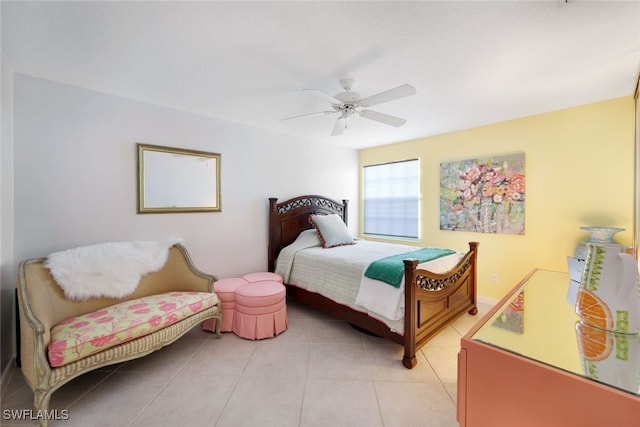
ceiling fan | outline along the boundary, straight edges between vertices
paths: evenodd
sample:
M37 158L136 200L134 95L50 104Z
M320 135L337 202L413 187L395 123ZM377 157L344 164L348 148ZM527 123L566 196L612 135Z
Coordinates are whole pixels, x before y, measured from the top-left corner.
M313 89L305 89L304 91L312 95L329 102L332 109L285 118L280 121L318 115L339 114L331 134L333 136L342 134L347 128L348 120L356 114L367 119L379 122L390 126L399 127L406 123L405 119L397 117L387 114L365 109L371 106L394 100L415 94L416 90L413 86L406 84L376 94L365 98L360 98L359 94L351 90L356 81L350 78L340 79L340 83L344 91L333 96L327 94L319 90Z

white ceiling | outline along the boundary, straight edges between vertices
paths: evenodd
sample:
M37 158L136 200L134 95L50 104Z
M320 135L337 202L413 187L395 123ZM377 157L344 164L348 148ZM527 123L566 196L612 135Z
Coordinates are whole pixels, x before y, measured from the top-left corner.
M409 140L632 94L640 71L640 2L564 0L528 1L392 1L372 2L356 1L222 2L216 1L148 2L12 2L2 0L2 51L16 72L332 144L357 148ZM418 94L370 108L408 119L403 127L395 128L357 117L351 120L347 133L330 137L336 115L316 116L280 122L280 118L326 110L329 104L302 91L310 87L333 95L341 91L340 78L355 78L354 90L364 97L407 83L415 87Z

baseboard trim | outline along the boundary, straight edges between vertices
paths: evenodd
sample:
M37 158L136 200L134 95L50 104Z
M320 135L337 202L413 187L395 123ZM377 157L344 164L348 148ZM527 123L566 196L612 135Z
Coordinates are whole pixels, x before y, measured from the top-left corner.
M478 297L477 295L477 303L480 304L484 304L494 306L501 300L493 298L479 295Z

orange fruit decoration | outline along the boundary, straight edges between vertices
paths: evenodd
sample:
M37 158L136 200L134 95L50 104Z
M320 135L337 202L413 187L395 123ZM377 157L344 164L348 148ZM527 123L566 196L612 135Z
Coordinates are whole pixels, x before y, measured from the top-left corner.
M613 319L609 308L596 294L584 288L580 288L577 297L576 312L584 321L591 325L599 328L611 330L613 327Z
M604 360L611 354L613 346L613 340L612 335L603 329L597 328L580 321L576 323L576 329L581 353L585 360L592 361L592 362Z

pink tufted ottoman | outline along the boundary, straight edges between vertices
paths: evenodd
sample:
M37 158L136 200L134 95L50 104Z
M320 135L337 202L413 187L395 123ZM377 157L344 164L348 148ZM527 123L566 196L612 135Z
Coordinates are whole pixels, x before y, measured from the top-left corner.
M233 320L233 332L242 338L255 340L273 337L287 330L287 317L284 285L277 281L265 280L247 284L236 289L235 294L235 312Z
M246 285L250 282L243 278L224 278L214 282L214 291L221 303L222 321L220 332L231 332L233 329L233 323L236 305L235 292L239 287ZM209 319L202 323L202 329L215 332L216 319Z

